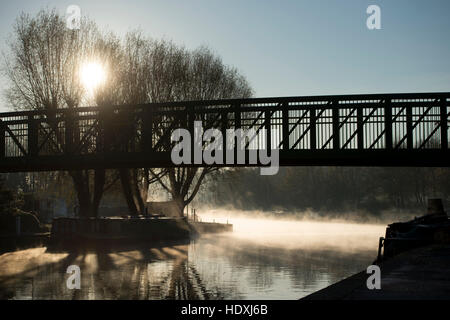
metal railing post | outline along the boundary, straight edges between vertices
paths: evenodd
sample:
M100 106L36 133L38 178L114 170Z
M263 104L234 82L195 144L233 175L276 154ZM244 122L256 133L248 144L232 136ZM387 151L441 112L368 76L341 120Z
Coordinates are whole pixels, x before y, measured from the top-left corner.
M364 111L363 107L357 107L357 149L359 150L363 150L364 148L364 130L363 115L363 111Z
M28 156L37 156L38 154L38 125L37 120L35 120L33 115L32 115L28 117L28 129L27 133L28 137L28 149L27 147Z
M289 150L289 114L288 103L283 103L282 108L282 134L283 140L282 149L285 150Z
M0 158L2 159L6 157L6 130L4 122L0 119Z
M332 128L333 140L333 149L337 150L338 149L340 148L340 141L339 122L339 114L338 101L333 99L332 104L332 124L333 130Z
M392 121L392 109L391 100L387 99L385 103L384 111L385 131L385 148L389 150L391 150L393 146Z
M406 118L407 144L407 149L412 150L413 148L413 133L412 114L412 108L411 106L407 106L406 109Z
M441 149L447 150L448 148L448 122L447 107L447 103L446 98L444 95L442 98L441 96L440 112L440 116L441 136Z
M317 135L316 128L316 109L312 108L310 110L310 148L311 150L315 150L317 148L316 145L316 139Z

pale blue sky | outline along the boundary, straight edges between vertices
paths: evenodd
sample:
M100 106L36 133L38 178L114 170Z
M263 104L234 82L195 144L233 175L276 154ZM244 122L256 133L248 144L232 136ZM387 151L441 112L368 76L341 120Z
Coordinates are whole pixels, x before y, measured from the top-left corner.
M0 29L1 49L5 48L5 39L12 30L12 24L21 11L33 13L44 7L56 8L63 14L69 4L79 5L83 12L102 26L121 34L138 27L153 37L164 37L191 48L206 44L220 55L226 63L237 67L250 81L257 97L364 93L450 91L450 1L444 0L415 1L399 0L384 1L380 0L307 0L285 1L241 0L142 0L112 1L72 0L68 1L17 0L0 2ZM366 26L366 9L371 3L381 6L381 30L368 30ZM2 101L0 109L4 110L6 102ZM2 78L0 84L3 88L5 83Z

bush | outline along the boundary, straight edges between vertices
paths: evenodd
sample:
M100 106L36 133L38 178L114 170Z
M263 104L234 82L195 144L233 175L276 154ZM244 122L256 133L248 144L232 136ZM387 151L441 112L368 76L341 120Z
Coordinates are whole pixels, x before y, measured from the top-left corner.
M26 212L16 209L6 213L4 212L0 214L0 233L7 234L16 233L16 219L19 215L20 218L21 232L26 233L31 233L44 232L45 230L44 226L40 222L36 215L32 213Z

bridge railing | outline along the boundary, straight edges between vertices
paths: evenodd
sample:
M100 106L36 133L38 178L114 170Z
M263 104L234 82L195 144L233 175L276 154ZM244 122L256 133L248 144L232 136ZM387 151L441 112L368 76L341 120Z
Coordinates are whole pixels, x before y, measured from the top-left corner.
M50 111L29 111L0 113L0 170L48 170L64 168L64 163L56 164L73 158L83 162L83 167L114 166L170 165L168 155L173 145L170 141L171 132L178 128L185 128L193 133L194 121L201 121L203 129L217 128L225 135L227 129L252 129L258 132L265 128L265 135L248 144L248 148L269 149L280 149L282 164L302 164L302 159L308 158L311 164L317 155L340 157L350 154L354 157L368 151L400 152L408 151L425 154L427 150L441 151L437 155L448 155L449 140L450 93L416 93L412 94L387 94L237 99L210 101L191 101L103 107L85 107L74 109L61 109ZM138 160L127 159L132 155ZM283 163L283 157L291 159Z

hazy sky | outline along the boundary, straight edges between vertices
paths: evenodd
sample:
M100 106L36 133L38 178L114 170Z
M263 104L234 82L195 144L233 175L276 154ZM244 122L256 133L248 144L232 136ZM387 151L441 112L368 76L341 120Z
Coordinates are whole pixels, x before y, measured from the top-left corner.
M24 0L6 1L2 0L0 10L0 27L1 49L5 50L5 41L12 28L12 24L21 11L33 13L44 7L55 8L64 14L68 5L75 4L81 7L83 13L93 19L101 26L122 34L138 27L151 36L171 39L190 48L207 45L220 55L226 63L237 67L248 79L255 90L255 97L360 93L450 91L450 1L374 0L308 0L282 1L242 0L153 0L101 1L83 0L60 1ZM369 30L366 26L367 8L371 3L381 7L381 30ZM6 84L3 78L0 83L2 89Z

